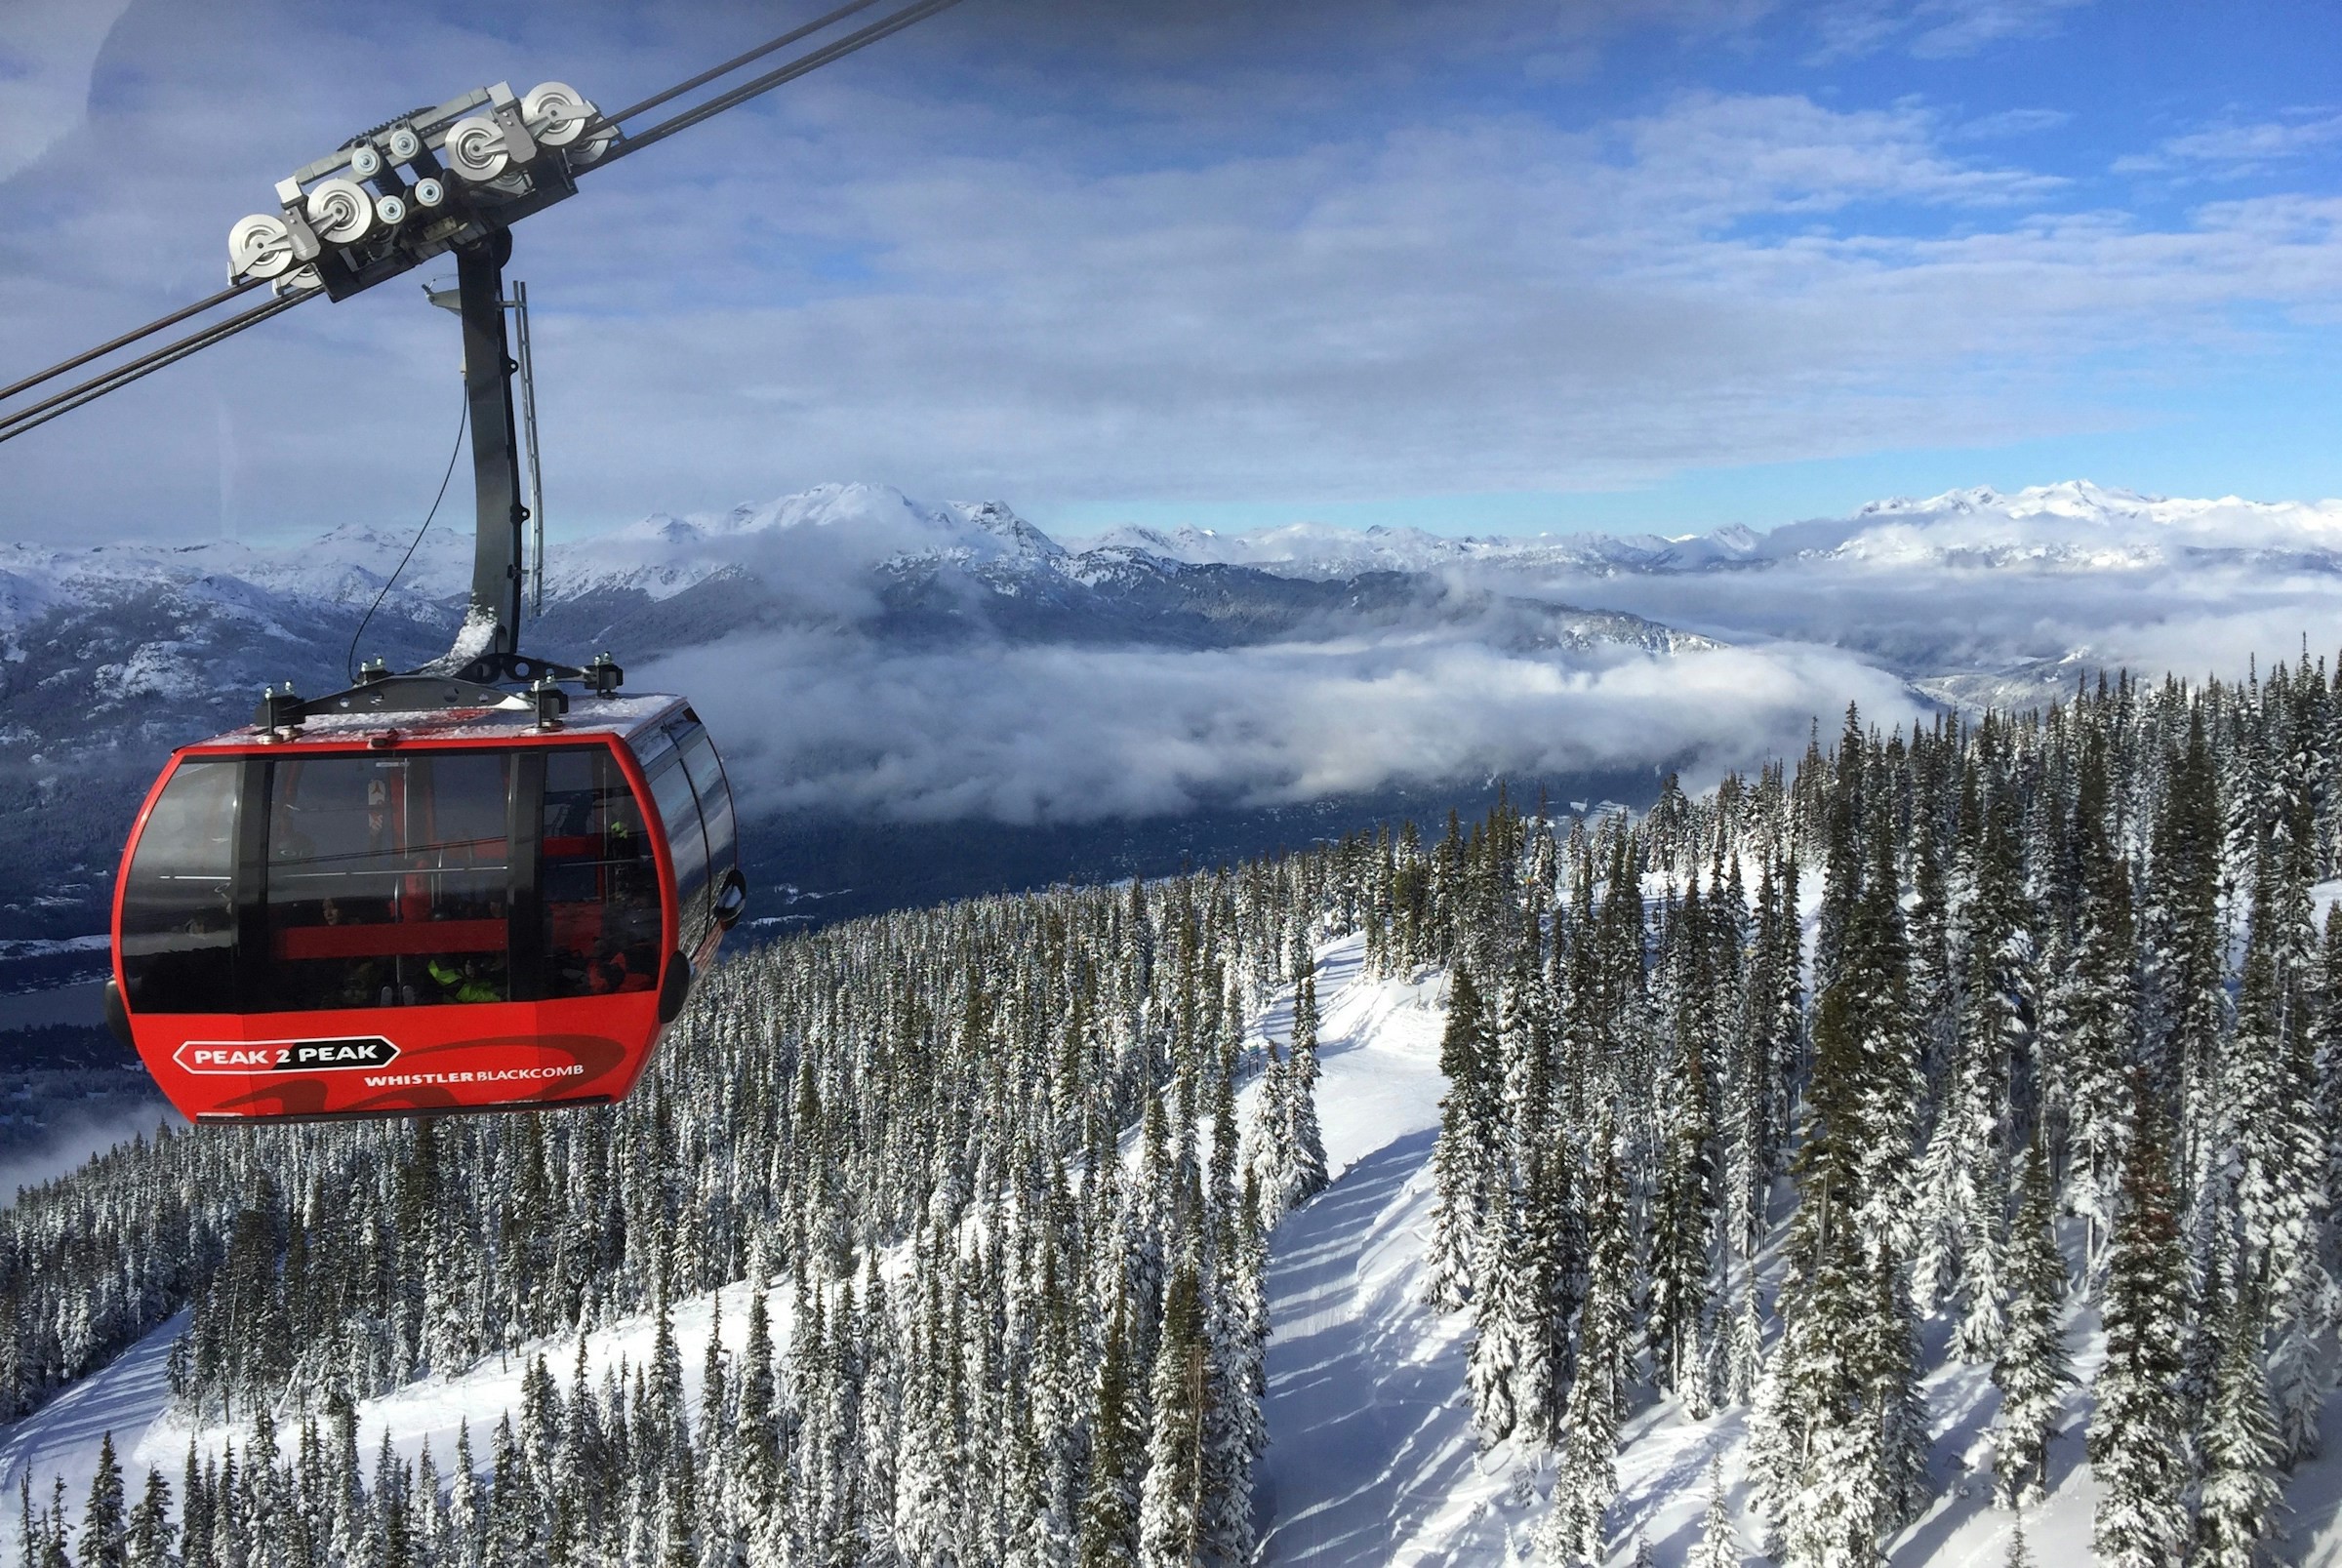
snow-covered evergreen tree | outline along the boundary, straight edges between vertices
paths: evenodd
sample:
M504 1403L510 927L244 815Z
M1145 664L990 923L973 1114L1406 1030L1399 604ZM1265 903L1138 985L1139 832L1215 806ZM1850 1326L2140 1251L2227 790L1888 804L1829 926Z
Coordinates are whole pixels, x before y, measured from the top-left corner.
M1708 1470L1708 1503L1702 1517L1699 1537L1684 1562L1684 1568L1743 1568L1745 1559L1732 1517L1718 1461L1712 1459Z
M2007 1320L1992 1374L2002 1397L1995 1427L1997 1492L2002 1506L2019 1508L2042 1497L2047 1480L2046 1444L2063 1412L2065 1391L2073 1383L2072 1365L2063 1335L2063 1307L2067 1283L2066 1267L2053 1234L2053 1198L2045 1156L2038 1137L2029 1145L2018 1185L2018 1211L2009 1235Z
M2236 1291L2220 1331L2221 1353L2200 1443L2202 1472L2194 1560L2203 1568L2254 1568L2262 1559L2264 1545L2274 1533L2280 1489L2275 1470L2281 1449L2271 1410L2259 1346L2261 1316L2249 1299L2249 1291Z
M2143 1116L2122 1168L2120 1202L2108 1254L2104 1310L2107 1352L2095 1385L2097 1402L2089 1428L2089 1457L2100 1487L2092 1542L2101 1561L2115 1568L2162 1568L2185 1555L2189 1524L2184 1496L2190 1477L2186 1411L2177 1387L2181 1366L2180 1328L2187 1302L2184 1252L2179 1244L2160 1117Z
M1515 1391L1527 1352L1520 1334L1525 1320L1531 1317L1529 1261L1524 1255L1519 1200L1505 1192L1483 1222L1474 1277L1473 1345L1468 1359L1467 1384L1481 1447L1490 1447L1512 1435L1521 1417Z
M1141 1563L1147 1568L1189 1568L1197 1561L1206 1482L1204 1429L1208 1398L1208 1354L1198 1274L1193 1265L1183 1263L1173 1274L1166 1295L1161 1334L1151 1379L1152 1419L1138 1521Z
M1433 1158L1435 1197L1426 1289L1429 1303L1443 1310L1457 1310L1469 1300L1479 1244L1480 1224L1490 1195L1492 1168L1502 1153L1496 1140L1497 1086L1490 1081L1489 1044L1477 986L1468 970L1458 969L1452 979L1448 1012L1440 1049L1440 1066L1450 1085L1441 1102L1441 1124Z

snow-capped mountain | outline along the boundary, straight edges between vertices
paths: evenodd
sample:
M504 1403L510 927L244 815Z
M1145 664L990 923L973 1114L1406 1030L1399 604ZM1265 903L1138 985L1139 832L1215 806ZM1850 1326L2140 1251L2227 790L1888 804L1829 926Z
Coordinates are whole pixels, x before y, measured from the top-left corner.
M928 640L991 631L1016 638L1216 647L1418 617L1451 621L1509 616L1508 639L1585 649L1606 641L1666 651L1703 643L1635 618L1464 591L1397 565L1292 574L1244 563L1190 561L1118 543L1074 555L998 501L926 505L886 485L831 485L719 514L656 515L595 539L555 543L546 554L545 623L529 635L543 649L618 646L636 662L759 624L843 623L885 637ZM31 737L48 730L23 700L33 695L102 712L155 698L192 700L218 687L243 698L260 683L293 677L310 688L339 674L338 660L365 608L384 595L357 652L408 663L453 633L468 583L471 547L464 532L440 527L416 542L352 524L293 547L268 549L226 541L199 544L0 545L0 713Z
M1295 575L1342 575L1368 570L1423 572L1464 569L1673 574L1836 558L1878 565L2096 571L2158 565L2201 556L2276 561L2342 572L2342 501L2260 503L2231 497L2214 500L2168 499L2074 480L2003 494L1986 486L1961 489L1923 499L1895 498L1870 503L1848 516L1793 522L1761 534L1742 525L1683 536L1578 533L1524 536L1448 536L1412 528L1351 528L1305 522L1249 532L1122 527L1084 543L1085 548L1128 547L1186 562L1244 564Z

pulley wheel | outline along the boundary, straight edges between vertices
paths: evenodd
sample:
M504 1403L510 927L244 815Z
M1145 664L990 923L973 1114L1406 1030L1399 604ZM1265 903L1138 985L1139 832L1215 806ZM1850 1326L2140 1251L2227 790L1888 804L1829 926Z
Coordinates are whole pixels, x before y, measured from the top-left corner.
M345 179L332 179L321 183L308 194L306 211L310 221L323 242L338 245L350 244L363 237L372 226L375 219L374 203L366 191L355 182Z
M523 118L535 139L545 145L564 146L575 141L595 113L593 104L570 86L556 81L540 84L526 95L522 101Z
M294 263L291 234L280 217L256 213L237 221L231 228L228 241L231 279L278 277Z
M447 133L444 147L448 162L459 175L474 182L486 182L504 173L510 161L503 127L489 117L473 116L459 121Z

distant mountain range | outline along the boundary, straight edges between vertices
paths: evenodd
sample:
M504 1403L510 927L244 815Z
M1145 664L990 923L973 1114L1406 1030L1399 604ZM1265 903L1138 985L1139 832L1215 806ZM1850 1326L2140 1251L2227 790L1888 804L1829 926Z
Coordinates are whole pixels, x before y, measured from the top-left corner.
M883 485L832 485L718 514L664 515L549 550L543 616L526 632L533 650L558 658L611 648L640 680L688 653L704 686L711 646L735 638L744 680L802 679L841 650L928 681L962 649L1275 659L1306 647L1316 663L1275 674L1298 690L1350 663L1359 682L1404 680L1468 708L1487 661L1547 696L1596 671L1729 649L1761 675L1774 650L1823 650L1835 663L1782 654L1774 703L1842 703L1829 670L1860 667L1893 682L1917 704L2042 698L2102 664L2239 668L2248 653L2287 654L2303 633L2330 641L2342 599L2342 503L2167 500L2076 481L2002 494L1985 488L1872 503L1846 517L1692 535L1480 537L1304 523L1251 533L1123 528L1071 543L1054 540L1000 502L925 504ZM106 876L138 792L169 746L246 721L262 685L289 679L309 693L343 684L351 635L370 603L383 599L354 653L408 667L444 650L460 619L471 562L468 530L438 527L416 546L405 533L351 524L292 548L208 543L0 544L0 938L75 936L100 928ZM1440 754L1474 791L1509 764L1450 749ZM1191 712L1164 717L1187 746L1234 744ZM1404 656L1410 649L1469 649L1481 661ZM1601 760L1615 768L1634 737L1610 735ZM774 665L770 637L789 639L797 663ZM1668 766L1680 725L1641 762ZM1310 769L1282 752L1262 765L1306 778ZM1666 704L1675 684L1654 673L1649 701ZM1392 785L1419 790L1425 776L1397 771Z
M2166 499L2076 480L2004 494L1986 487L1874 502L1845 517L1794 522L1760 533L1738 524L1698 536L1547 534L1526 537L1439 535L1410 528L1349 528L1311 522L1241 533L1119 527L1087 542L1087 549L1127 549L1192 564L1242 564L1292 576L1338 577L1364 571L1429 572L1477 568L1515 572L1672 574L1767 567L1829 560L1882 565L2046 571L2107 571L2213 559L2342 571L2342 500L2307 503Z
M1402 622L1502 621L1508 646L1587 648L1607 642L1666 653L1708 644L1641 618L1458 587L1423 568L1364 561L1353 569L1193 559L1115 541L1071 552L997 502L924 506L887 486L830 485L763 504L694 517L656 515L626 529L548 549L543 618L528 626L528 643L549 655L613 646L629 663L758 626L787 623L844 626L892 641L945 642L983 634L1036 640L1222 648ZM471 566L468 534L443 528L426 535L400 570L410 541L374 528L346 525L300 545L118 543L77 547L0 543L0 744L32 745L84 739L93 715L177 718L193 710L243 711L261 685L289 678L311 690L342 679L341 660L361 614L397 575L355 653L409 663L441 650L459 623Z

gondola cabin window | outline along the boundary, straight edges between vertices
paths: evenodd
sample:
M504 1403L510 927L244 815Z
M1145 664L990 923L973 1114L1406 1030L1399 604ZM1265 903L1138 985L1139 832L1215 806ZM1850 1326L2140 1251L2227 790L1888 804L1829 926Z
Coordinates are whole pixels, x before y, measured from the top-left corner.
M264 902L272 1010L490 1002L511 998L506 911L511 888L507 828L514 758L501 751L449 751L399 756L352 755L279 760L270 764Z
M661 922L656 866L641 812L613 755L604 748L550 751L545 760L540 890L544 908L544 945L548 967L545 995L563 997L647 990L656 986L661 965Z
M222 1014L235 1011L235 873L237 806L242 763L232 759L189 759L178 767L156 800L126 878L120 952L129 1001L134 1008L162 1013Z

